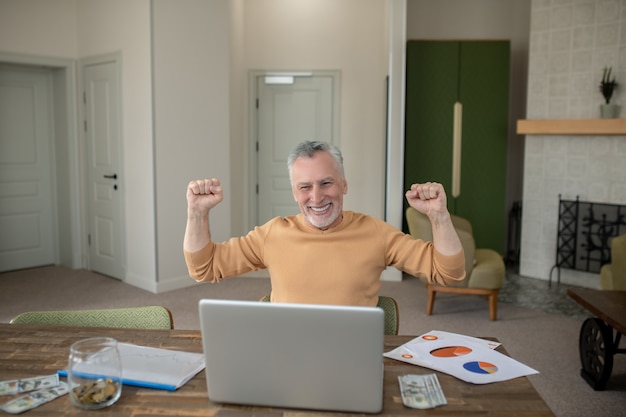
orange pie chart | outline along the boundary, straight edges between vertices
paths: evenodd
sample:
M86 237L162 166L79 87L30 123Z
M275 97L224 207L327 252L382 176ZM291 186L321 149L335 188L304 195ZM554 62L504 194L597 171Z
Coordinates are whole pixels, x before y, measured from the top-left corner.
M461 356L466 355L472 352L470 348L462 346L450 346L446 347L435 349L429 353L436 357L448 358Z

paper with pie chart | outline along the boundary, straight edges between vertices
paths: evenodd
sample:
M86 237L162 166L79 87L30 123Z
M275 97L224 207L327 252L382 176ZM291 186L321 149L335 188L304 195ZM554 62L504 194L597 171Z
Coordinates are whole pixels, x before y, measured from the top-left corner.
M391 351L384 354L385 356L449 374L467 382L478 384L484 384L508 380L537 373L539 372L513 359L490 348L483 343L477 343L465 337L448 337L427 341L417 338Z
M432 330L414 339L414 341L431 341L448 338L454 337L458 337L466 339L475 343L482 344L491 349L494 349L501 345L501 343L495 341L483 339L456 333L449 332L438 330Z
M413 351L408 350L406 347L415 343L428 342L452 338L462 338L467 340L465 341L481 344L490 349L495 349L501 345L499 342L478 338L460 334L438 330L432 330L415 338L394 350L383 354L384 356L404 361L416 365L427 367L429 366L429 362L427 362L426 358L422 358Z

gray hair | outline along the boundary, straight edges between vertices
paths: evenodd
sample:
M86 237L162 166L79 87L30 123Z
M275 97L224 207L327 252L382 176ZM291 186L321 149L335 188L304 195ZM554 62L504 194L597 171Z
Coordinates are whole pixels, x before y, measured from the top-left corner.
M288 170L290 179L291 179L292 167L296 160L303 157L311 158L318 152L327 152L332 156L341 174L342 178L345 178L342 153L338 147L330 143L319 141L304 141L295 146L289 155L287 161Z

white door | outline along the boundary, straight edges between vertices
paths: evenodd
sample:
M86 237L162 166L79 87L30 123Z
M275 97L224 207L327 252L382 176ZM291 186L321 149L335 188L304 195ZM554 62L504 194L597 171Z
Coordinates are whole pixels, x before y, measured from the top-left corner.
M338 74L313 74L309 76L292 76L273 77L261 76L257 77L257 165L257 224L262 224L273 217L298 214L299 210L293 198L287 167L287 156L295 145L306 140L320 140L337 144L338 138Z
M123 203L122 198L123 177L121 156L120 99L119 95L118 62L113 61L83 66L86 141L88 213L90 269L115 278L124 279Z
M55 189L51 130L51 75L49 71L40 68L0 66L0 271L5 271L32 267L56 263L56 248L55 209L53 198Z

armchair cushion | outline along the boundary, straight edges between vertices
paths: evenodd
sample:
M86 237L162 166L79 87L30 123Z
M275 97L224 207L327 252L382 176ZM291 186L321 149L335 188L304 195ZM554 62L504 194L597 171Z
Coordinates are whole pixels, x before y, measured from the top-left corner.
M600 271L600 287L605 290L626 290L626 234L625 234L612 238L611 245L611 263L609 264L603 265Z
M505 272L505 266L501 256L495 251L491 249L476 249L475 255L476 259L476 264L469 279L468 287L471 288L497 289L501 288L504 282Z

